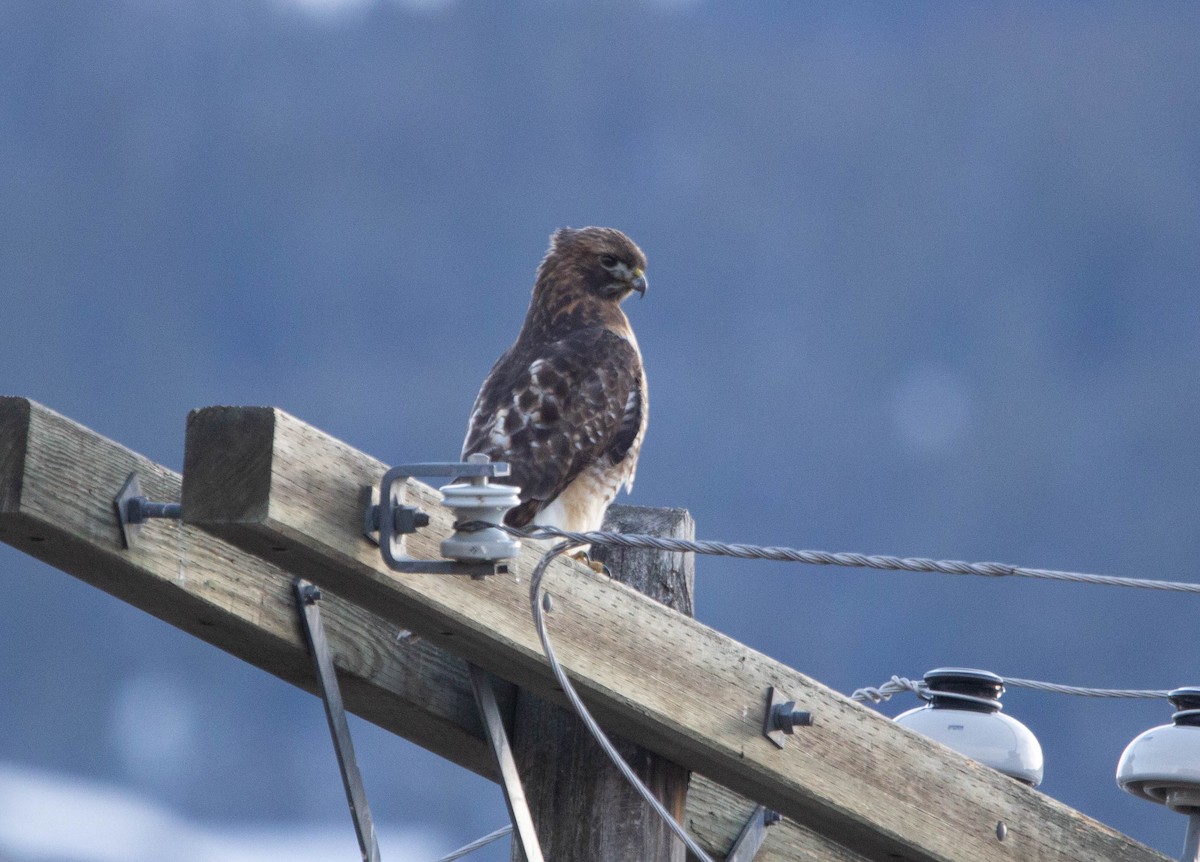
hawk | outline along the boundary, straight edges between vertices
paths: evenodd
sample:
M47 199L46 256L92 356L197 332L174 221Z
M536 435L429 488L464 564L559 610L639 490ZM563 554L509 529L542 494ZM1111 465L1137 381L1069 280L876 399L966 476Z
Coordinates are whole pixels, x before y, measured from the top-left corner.
M610 228L588 227L579 229L563 228L552 234L548 251L538 268L529 309L517 339L492 367L475 401L462 451L463 459L478 452L511 465L511 483L520 487L520 504L508 512L504 521L512 527L551 526L570 531L599 530L605 512L622 485L631 491L648 417L647 386L639 346L620 303L635 291L644 296L647 287L645 255L624 233Z

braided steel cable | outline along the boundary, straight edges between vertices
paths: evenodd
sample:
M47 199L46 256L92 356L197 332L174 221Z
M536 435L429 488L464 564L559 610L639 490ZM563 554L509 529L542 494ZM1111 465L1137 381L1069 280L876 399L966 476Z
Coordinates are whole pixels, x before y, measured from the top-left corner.
M1002 677L1005 687L1009 686L1054 693L1110 699L1129 698L1155 699L1168 697L1169 690L1135 689L1117 689L1074 686L1012 677ZM850 696L855 701L877 704L890 699L893 695L906 691L913 692L923 699L929 699L929 688L924 682L894 675L890 680L877 687L866 687L855 690Z
M1200 593L1200 583L1144 579L1023 567L997 562L975 562L812 550L660 537L641 534L600 531L574 532L546 526L521 529L501 525L503 530L516 537L539 540L554 539L565 540L572 545L601 544L630 548L650 549L741 558L797 562L812 565L829 565L886 570L1000 577L1008 576L1191 593ZM461 525L459 529L478 529L497 525L472 523Z
M511 834L513 830L513 826L509 825L492 832L440 858L437 862L454 862L487 845Z

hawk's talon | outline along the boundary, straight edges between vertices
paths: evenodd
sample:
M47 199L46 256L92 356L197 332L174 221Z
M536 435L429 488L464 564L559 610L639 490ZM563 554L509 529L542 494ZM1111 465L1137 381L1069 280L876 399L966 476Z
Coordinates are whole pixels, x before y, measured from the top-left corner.
M602 574L611 578L612 576L611 572L603 562L592 560L587 551L579 551L571 555L572 558L586 565L598 574Z

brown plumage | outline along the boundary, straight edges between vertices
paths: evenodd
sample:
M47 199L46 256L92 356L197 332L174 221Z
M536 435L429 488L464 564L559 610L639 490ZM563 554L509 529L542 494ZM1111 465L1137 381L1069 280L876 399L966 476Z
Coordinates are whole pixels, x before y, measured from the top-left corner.
M462 457L481 452L512 465L511 483L521 488L521 504L507 514L506 523L519 527L532 523L576 531L596 530L621 484L631 489L648 415L647 387L639 347L620 304L633 290L645 294L645 255L627 236L615 229L590 227L555 231L538 272L528 313L515 343L495 362L476 399L463 448Z

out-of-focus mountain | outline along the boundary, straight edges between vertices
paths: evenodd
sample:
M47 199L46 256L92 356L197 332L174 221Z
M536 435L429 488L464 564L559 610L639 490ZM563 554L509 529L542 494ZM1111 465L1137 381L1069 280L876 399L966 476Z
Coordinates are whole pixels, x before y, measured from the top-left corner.
M339 11L277 0L9 0L0 9L0 391L30 396L177 469L187 409L215 403L274 403L388 461L454 458L478 382L518 328L548 232L561 225L610 224L628 231L649 254L650 294L629 307L651 374L651 426L632 503L689 507L706 538L1007 562L1150 577L1193 579L1200 559L1200 380L1200 11L1190 5L669 3L355 3ZM7 612L0 616L0 760L122 783L196 818L344 817L316 702L8 549L0 549ZM699 561L699 617L843 691L948 664L1076 684L1160 688L1195 683L1190 600L1130 591ZM1166 704L1090 702L1010 691L1008 708L1039 735L1047 752L1047 793L1173 854L1183 822L1118 790L1111 776L1123 744L1167 715ZM498 792L363 725L364 766L380 816L466 840L504 819Z

